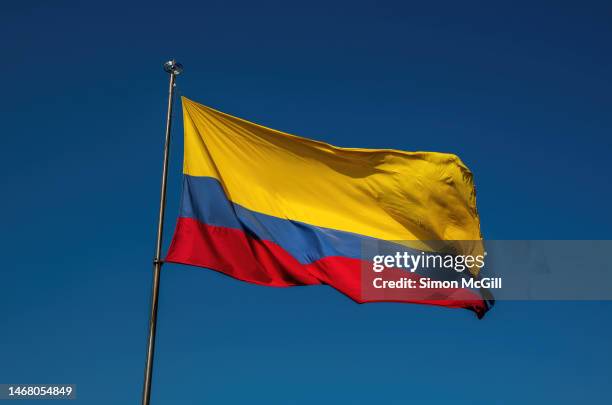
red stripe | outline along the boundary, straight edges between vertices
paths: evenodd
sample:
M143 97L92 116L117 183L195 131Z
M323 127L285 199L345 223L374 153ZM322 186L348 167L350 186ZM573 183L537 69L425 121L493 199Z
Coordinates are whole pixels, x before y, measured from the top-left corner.
M268 286L281 287L326 284L343 293L358 303L371 302L405 302L471 309L481 318L488 307L478 295L468 289L444 289L434 290L406 289L382 290L374 291L371 287L372 271L362 271L368 267L368 263L359 259L340 257L326 257L308 264L301 264L277 244L250 237L241 230L203 224L192 218L179 218L172 242L165 261L209 268L247 282ZM416 274L400 271L384 276L386 280L402 277L417 279L421 277ZM363 295L367 295L367 299L363 299Z

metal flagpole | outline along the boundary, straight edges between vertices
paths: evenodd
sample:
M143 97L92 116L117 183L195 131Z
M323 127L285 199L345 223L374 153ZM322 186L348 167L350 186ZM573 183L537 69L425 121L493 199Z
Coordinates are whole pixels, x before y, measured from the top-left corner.
M157 236L155 255L153 263L153 279L149 326L149 331L146 361L142 399L142 405L149 405L150 401L156 330L160 277L162 264L161 257L162 246L163 226L166 203L166 192L170 142L171 124L175 79L182 71L182 65L174 60L170 60L164 64L164 69L170 77L166 127L161 189L159 215L158 219Z

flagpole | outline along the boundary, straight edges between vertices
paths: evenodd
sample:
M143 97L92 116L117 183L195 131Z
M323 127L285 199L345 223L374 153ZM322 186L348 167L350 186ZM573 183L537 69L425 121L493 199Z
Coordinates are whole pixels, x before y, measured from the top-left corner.
M169 156L172 110L175 84L175 79L182 71L182 65L173 59L164 64L164 69L170 76L165 138L162 176L161 183L160 204L158 220L155 256L153 262L153 278L149 325L149 330L145 371L142 398L142 405L150 405L150 400L156 331L160 278L162 263L161 257L163 233L163 227L166 204L167 177Z

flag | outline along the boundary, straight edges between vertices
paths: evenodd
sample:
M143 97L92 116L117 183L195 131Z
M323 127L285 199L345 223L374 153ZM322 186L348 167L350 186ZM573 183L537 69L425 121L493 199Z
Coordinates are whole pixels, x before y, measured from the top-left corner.
M431 251L430 241L480 241L481 237L472 174L456 155L428 152L409 152L387 149L340 148L329 144L284 133L217 111L183 97L184 140L183 191L180 212L174 235L165 261L209 268L243 281L268 286L282 287L325 284L333 287L357 302L384 301L414 302L472 309L480 317L488 310L489 304L477 290L463 288L437 291L432 295L403 291L387 295L368 297L364 292L364 269L369 269L363 250L364 244L373 243L387 246L407 246L414 251ZM412 278L424 277L424 274L406 272Z

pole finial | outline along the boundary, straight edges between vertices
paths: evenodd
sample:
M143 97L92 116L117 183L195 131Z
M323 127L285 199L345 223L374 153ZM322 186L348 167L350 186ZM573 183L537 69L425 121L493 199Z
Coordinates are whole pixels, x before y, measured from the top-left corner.
M170 74L177 76L181 74L183 70L183 65L177 62L173 59L170 60L166 62L165 62L163 66L165 71Z

